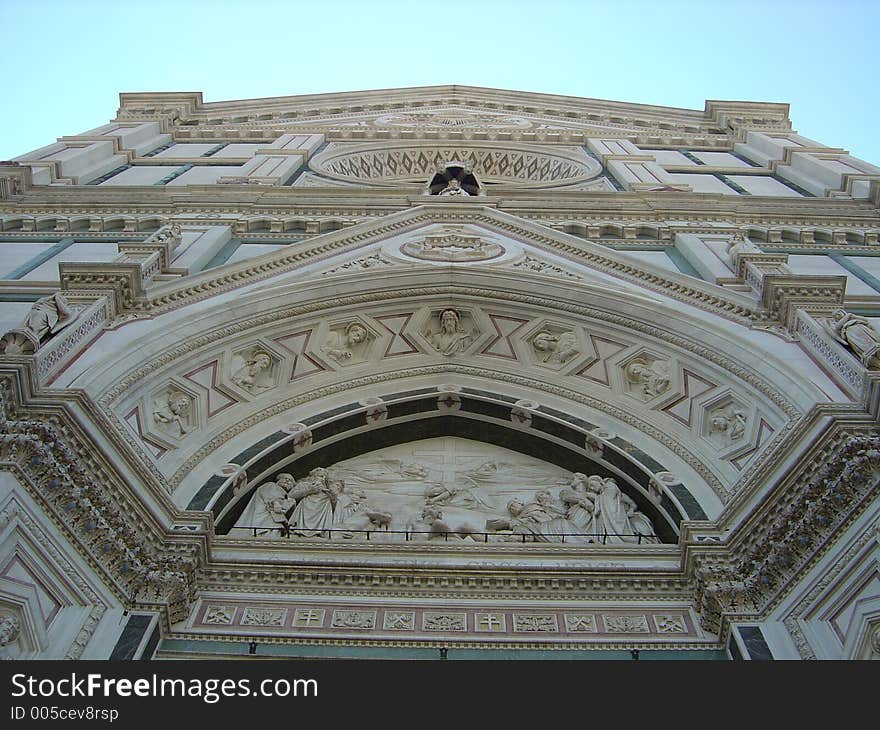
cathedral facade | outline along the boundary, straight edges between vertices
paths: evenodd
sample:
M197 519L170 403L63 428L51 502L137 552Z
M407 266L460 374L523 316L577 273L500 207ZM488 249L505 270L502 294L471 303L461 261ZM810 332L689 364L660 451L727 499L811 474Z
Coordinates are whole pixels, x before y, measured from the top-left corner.
M701 111L463 86L459 85L205 103L199 93L123 93L114 121L0 164L0 651L7 658L209 658L214 657L583 658L824 659L880 659L880 168L795 133L785 104L709 100Z

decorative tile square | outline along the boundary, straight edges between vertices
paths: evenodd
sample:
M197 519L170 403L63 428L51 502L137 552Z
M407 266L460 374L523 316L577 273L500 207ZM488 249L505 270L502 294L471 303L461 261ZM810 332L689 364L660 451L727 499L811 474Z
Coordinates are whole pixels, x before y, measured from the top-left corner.
M415 620L415 612L409 611L390 611L386 610L384 613L383 624L383 629L390 630L405 630L409 631L414 630Z
M374 610L370 611L358 610L334 610L332 618L331 625L334 628L363 629L373 629L376 625L376 618L377 612Z
M205 611L202 623L214 625L227 625L232 623L236 612L236 606L220 605L209 605Z
M565 625L568 632L586 632L593 633L597 632L596 620L594 614L564 614Z
M463 613L424 612L422 616L422 625L424 630L429 631L467 631L467 615Z
M655 614L653 617L658 633L687 633L687 626L683 615L679 614Z
M558 631L558 622L555 614L513 614L513 630L516 632L554 632Z
M325 609L307 608L302 609L296 609L293 622L293 627L319 627L323 626Z
M504 632L506 629L506 617L504 613L494 612L476 612L474 615L474 631L479 632Z
M644 615L605 615L603 619L606 632L611 633L650 633L650 630L647 619Z
M264 608L248 607L244 609L241 621L241 625L246 626L264 626L279 627L284 625L287 613L287 609Z

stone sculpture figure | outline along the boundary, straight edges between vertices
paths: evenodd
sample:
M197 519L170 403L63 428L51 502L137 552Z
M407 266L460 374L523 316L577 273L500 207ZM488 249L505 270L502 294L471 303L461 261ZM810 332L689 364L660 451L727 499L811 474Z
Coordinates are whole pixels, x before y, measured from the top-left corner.
M460 182L457 178L451 178L446 187L437 194L440 196L469 196L469 193L462 188Z
M709 425L709 433L726 433L727 437L732 441L741 439L745 433L747 422L747 417L745 413L738 409L734 409L728 413L717 413L711 417Z
M7 614L0 618L0 647L5 647L17 640L20 633L21 626L18 618L11 614Z
M557 336L545 330L536 334L532 341L532 345L541 357L542 362L549 363L564 363L579 353L579 349L576 336L572 331L564 332Z
M251 535L256 528L256 535L281 534L286 530L287 514L294 505L296 501L288 495L295 484L295 480L291 474L283 473L278 475L277 482L267 482L258 487L244 511L236 523L236 527L251 528Z
M57 292L49 296L43 297L34 302L23 323L22 328L28 330L39 340L55 334L73 321L75 314L64 296Z
M290 492L290 496L296 500L296 505L288 521L290 531L295 534L305 536L323 536L335 526L334 513L344 491L344 483L340 480L330 480L326 469L319 467L312 470L307 477L299 481Z
M654 529L652 524L648 517L639 511L635 502L630 496L622 492L622 499L624 503L631 531L634 535L625 537L624 540L628 542L645 543L658 543L659 541L654 534Z
M555 542L562 541L563 537L577 532L575 526L566 518L561 515L549 494L545 492L543 496L536 496L537 501L528 503L515 499L509 501L507 505L508 516L486 521L486 530L490 532L508 532L515 536L526 535L539 542Z
M161 424L175 424L179 430L179 435L183 436L188 433L188 429L186 421L190 410L190 400L188 396L178 391L170 391L166 397L166 402L160 405L154 412L154 422Z
M668 390L670 386L670 380L666 369L658 361L650 364L644 359L638 357L626 365L624 372L626 379L629 383L640 387L641 392L647 399L660 395Z
M880 369L880 336L867 319L847 312L840 307L832 313L832 318L827 327L835 339L858 355L863 365L870 369Z
M368 333L365 327L357 322L352 322L346 328L344 332L331 331L322 348L327 355L338 361L347 360L353 358L353 350L360 344L366 341Z
M440 315L440 330L435 333L427 333L426 336L431 345L442 354L448 356L464 351L471 337L471 333L464 330L461 325L461 318L458 312L454 309L449 308L442 311Z
M261 351L255 351L251 357L246 360L245 365L238 369L232 376L232 381L244 389L254 394L269 389L270 386L260 382L264 373L268 371L272 364L272 360L268 353Z
M593 532L595 501L588 488L588 477L582 473L574 473L568 486L563 488L559 494L560 499L566 507L566 518L582 533L589 533Z
M629 542L639 542L639 537L633 533L645 535L653 534L653 527L647 517L636 510L635 502L621 491L614 478L604 478L596 503L595 519L596 531L601 536L597 539L605 544L619 544Z

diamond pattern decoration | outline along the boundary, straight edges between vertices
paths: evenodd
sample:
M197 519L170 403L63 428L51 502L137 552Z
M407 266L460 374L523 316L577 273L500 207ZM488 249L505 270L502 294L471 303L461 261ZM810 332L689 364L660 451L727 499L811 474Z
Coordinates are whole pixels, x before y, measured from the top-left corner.
M313 330L309 329L291 334L274 340L279 345L294 355L289 381L291 382L307 376L327 369L306 353Z

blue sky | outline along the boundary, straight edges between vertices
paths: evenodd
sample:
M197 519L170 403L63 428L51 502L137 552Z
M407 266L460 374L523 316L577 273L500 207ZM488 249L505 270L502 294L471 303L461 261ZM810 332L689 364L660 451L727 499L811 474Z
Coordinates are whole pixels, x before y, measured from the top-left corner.
M431 2L364 0L213 2L173 0L0 0L3 74L0 78L4 111L0 118L0 159L6 159L104 123L115 115L120 91L203 91L205 101L310 93L455 83L702 109L707 98L790 102L794 128L805 135L880 165L880 135L875 130L880 104L876 34L880 25L880 0L838 0L832 3L809 0L741 0L725 2L622 0L602 2L567 0L435 0Z

